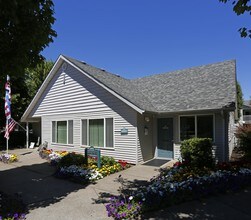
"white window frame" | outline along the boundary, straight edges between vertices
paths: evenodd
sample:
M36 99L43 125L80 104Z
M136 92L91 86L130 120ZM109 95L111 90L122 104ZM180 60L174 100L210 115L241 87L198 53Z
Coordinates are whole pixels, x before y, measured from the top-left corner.
M74 120L70 119L68 120L55 120L51 121L51 143L53 144L68 145L72 146L74 143ZM58 139L56 138L57 136L57 123L60 122L66 122L66 126L67 132L66 130L67 134L66 137L67 143L63 143L53 142L53 138L52 134L53 128L53 122L55 122L55 139ZM73 121L73 143L71 144L69 144L69 139L68 141L69 137L68 139L69 135L69 131L68 127L69 125L69 121Z
M104 147L97 146L93 146L93 147L103 149L114 149L115 143L115 135L114 131L115 129L114 125L115 125L114 121L114 117L96 117L94 118L81 118L80 121L80 130L81 134L80 135L81 144L79 144L83 147L90 147L89 142L89 120L98 120L102 119L104 123ZM106 144L106 119L112 119L113 121L113 146L111 147L107 147ZM82 121L84 120L88 121L86 122L87 130L87 145L84 145L82 142L83 135L82 130Z
M186 115L179 115L178 120L178 134L179 142L183 142L182 141L180 137L180 123L181 119L179 118L184 117L193 117L195 118L194 123L195 121L195 137L197 137L197 117L200 116L213 116L213 139L212 141L214 144L215 140L215 114L190 114Z

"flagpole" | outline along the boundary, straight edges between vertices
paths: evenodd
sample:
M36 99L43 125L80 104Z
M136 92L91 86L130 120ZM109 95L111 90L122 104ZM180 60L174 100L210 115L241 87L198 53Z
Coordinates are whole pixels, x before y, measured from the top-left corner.
M9 143L9 138L6 138L6 152L8 155ZM6 121L6 129L8 129L8 118Z
M12 118L13 121L16 121L14 122L24 130L26 131L28 129L25 129L22 125Z
M9 135L11 131L9 129L9 121L11 118L11 93L10 82L9 84L10 78L8 74L7 76L7 80L5 84L5 102L4 106L5 110L6 122L5 139L6 137L6 147L7 155L9 152Z

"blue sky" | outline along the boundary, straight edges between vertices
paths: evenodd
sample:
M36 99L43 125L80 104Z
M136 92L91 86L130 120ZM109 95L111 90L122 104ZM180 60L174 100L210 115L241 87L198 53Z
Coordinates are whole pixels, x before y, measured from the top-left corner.
M235 59L237 63L237 79L241 85L245 100L251 97L251 39L245 39L240 37L237 30L244 25L251 29L251 15L237 16L232 11L231 4L223 4L216 0L192 0L188 1L162 0L76 0L69 1L54 0L56 22L54 28L59 36L41 53L49 60L55 61L60 54L66 55L86 62L97 67L103 68L110 72L118 74L126 78L134 78L212 63Z

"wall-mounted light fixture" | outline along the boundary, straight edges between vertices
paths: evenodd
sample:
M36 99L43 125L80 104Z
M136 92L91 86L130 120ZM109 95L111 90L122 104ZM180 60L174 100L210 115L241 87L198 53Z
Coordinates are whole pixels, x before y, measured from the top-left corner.
M145 116L144 120L147 122L151 121L149 120L151 119L147 116Z

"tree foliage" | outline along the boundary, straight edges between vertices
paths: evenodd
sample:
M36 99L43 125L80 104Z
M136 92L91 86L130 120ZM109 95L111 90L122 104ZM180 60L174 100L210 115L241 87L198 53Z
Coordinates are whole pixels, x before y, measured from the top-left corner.
M233 11L239 16L247 13L251 15L251 5L250 0L218 0L223 3L232 2L233 7ZM251 29L247 29L246 27L243 27L238 30L240 33L241 37L247 37L251 38Z
M53 65L53 62L49 61L42 61L34 68L26 68L25 70L25 74L21 76L12 76L10 80L11 84L12 96L12 101L11 108L12 116L15 120L19 121L21 117L28 106L34 97L36 93L42 84L44 80L50 71ZM4 102L4 95L2 95L2 105L0 105L0 127L4 127L5 125ZM3 90L4 93L4 87L2 90Z
M237 92L237 102L238 116L239 119L240 115L240 109L242 109L243 103L243 95L241 86L238 81L236 86Z
M28 98L28 102L30 102L36 94L42 84L53 66L53 62L51 61L45 61L40 63L34 68L27 68L25 71L25 86L27 90L28 95L27 100Z
M56 19L53 17L54 11L54 6L52 0L0 0L0 9L1 7L0 16L0 74L2 79L8 74L12 76L15 75L20 76L24 73L24 69L28 67L35 67L35 65L45 58L40 54L42 50L52 42L54 37L56 37L56 32L51 28Z
M240 125L237 127L236 136L239 138L240 142L240 146L243 151L244 151L246 159L247 159L251 160L251 124L243 124L245 125Z

